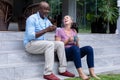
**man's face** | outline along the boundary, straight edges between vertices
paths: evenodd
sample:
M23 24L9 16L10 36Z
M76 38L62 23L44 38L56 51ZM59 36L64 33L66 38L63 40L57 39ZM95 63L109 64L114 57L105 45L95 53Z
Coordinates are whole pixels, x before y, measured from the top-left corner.
M40 8L40 13L42 17L47 17L49 12L50 12L50 8L48 4L47 3L43 3Z

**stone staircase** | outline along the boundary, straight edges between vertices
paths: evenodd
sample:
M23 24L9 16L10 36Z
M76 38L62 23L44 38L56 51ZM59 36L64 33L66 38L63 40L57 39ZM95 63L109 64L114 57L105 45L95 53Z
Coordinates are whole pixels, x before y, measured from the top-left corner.
M0 32L0 70L0 80L45 80L42 78L44 67L44 56L42 55L33 55L28 53L24 51L23 42L23 40L24 32L12 32L8 31L10 32ZM119 35L113 34L79 34L80 40L80 44L81 48L83 46L90 45L94 48L95 60L95 72L98 74L106 72L120 70L120 40L118 36ZM68 62L68 70L76 74L76 76L78 75L76 70L72 61ZM63 80L68 77L59 76L57 72L58 62L55 62L54 70L53 70L55 74ZM83 68L86 74L87 73L88 75L88 71L85 58L83 58L82 61ZM47 33L49 34L44 34L46 35L46 39L50 40L54 40L54 33Z

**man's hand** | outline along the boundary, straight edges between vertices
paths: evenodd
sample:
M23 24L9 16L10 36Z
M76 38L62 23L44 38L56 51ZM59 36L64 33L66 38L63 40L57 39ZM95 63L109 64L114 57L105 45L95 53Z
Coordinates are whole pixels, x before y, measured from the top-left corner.
M47 28L42 30L38 32L36 32L36 38L40 37L41 36L47 32L51 32L55 30L56 28L57 27L53 25L48 27Z
M56 28L57 27L53 25L46 28L47 33L48 32L51 32L55 30Z

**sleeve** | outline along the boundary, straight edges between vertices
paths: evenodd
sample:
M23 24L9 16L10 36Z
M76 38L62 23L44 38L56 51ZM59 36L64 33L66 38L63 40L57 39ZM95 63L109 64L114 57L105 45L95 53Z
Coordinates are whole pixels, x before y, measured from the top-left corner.
M31 18L28 18L26 21L26 33L29 40L34 40L35 38L35 28L34 21L36 21Z
M57 28L56 31L55 35L56 37L60 37L60 28Z
M48 20L49 26L52 26L53 25L50 20Z

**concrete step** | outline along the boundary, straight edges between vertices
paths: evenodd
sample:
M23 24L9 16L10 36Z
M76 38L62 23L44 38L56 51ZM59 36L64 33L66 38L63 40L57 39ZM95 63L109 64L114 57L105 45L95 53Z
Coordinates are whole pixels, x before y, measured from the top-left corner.
M105 74L104 71L107 72L109 72L109 70L113 70L113 69L117 71L118 70L120 70L120 66L110 66L112 67L107 68L109 67L100 68L96 69L95 67L95 71L97 74L101 73ZM41 76L33 78L23 79L15 79L18 80L45 80L42 76L40 77ZM58 77L62 80L67 79L69 77L64 77L59 75L55 75ZM85 70L84 71L87 75L88 73L89 75L88 70ZM76 76L78 76L77 74Z
M13 51L1 51L0 54L0 64L5 64L12 63L10 64L15 63L22 63L27 62L31 63L38 62L44 62L44 55L43 54L41 55L33 55L24 51L25 50L15 50ZM117 63L118 59L117 61L118 58L119 60L120 54L119 55L120 50L117 51L116 48L113 48L111 52L109 49L110 49L109 47L107 51L107 49L104 50L104 49L99 50L101 49L95 49L95 54L94 52L95 56L96 65L100 66L98 65L103 63L100 62L106 62L106 60L109 64L109 60L114 60L114 58ZM83 61L85 61L84 59ZM113 59L110 59L111 58Z
M8 50L6 51L15 50L24 50L24 48L23 41L21 40L11 40L7 39L9 40L0 40L0 51L5 51Z
M94 52L95 56L98 56L105 55L103 56L107 55L116 54L120 54L120 47L116 46L108 46L104 47L94 47Z
M42 64L43 66L44 62L44 59L43 61L44 57L45 56L40 56L36 57L38 56L33 57L35 58L31 57L27 60L23 58L19 59L21 58L17 59L15 59L15 58L19 58L17 57L16 57L13 59L12 58L10 59L5 60L7 61L2 60L2 59L1 57L2 62L1 60L0 65L1 63L0 68L7 68L18 67L19 65L19 67L31 65L32 67L32 63L34 65L35 64L39 64L40 62L40 66ZM117 54L115 55L103 56L95 57L95 65L96 67L107 66L115 65L120 64L120 62L117 60L119 60L120 54L118 56ZM87 67L86 62L86 58L84 58L86 57L82 58L82 64L86 70ZM71 65L73 64L68 64ZM71 62L70 60L69 62Z
M0 36L3 38L0 38L0 40L23 40L24 34L24 32L20 32L16 31L18 32L14 31L0 31Z
M5 65L5 63L0 65L0 72L3 72L1 73L0 74L1 76L5 77L7 75L13 75L17 78L27 78L38 77L43 75L44 65L44 61L38 61L40 60L36 61L36 59L34 63L33 61L31 62L26 62L24 59L23 62L15 62L18 61L14 59L18 57L16 57L11 61L13 62L9 61L8 62L10 63L6 63ZM110 56L105 56L95 57L95 67L96 71L94 72L99 73L107 71L105 70L109 71L110 71L115 69L116 71L117 67L115 68L113 67L118 66L118 68L120 68L119 63L120 65L119 59L120 55L108 55ZM73 62L69 61L71 62L68 62L68 67L67 69L72 72L76 74L77 75L78 75ZM86 62L84 57L82 60L82 65L84 70L87 70L87 67ZM58 74L57 73L58 69L57 70L58 66L58 62L55 62L54 67L54 71L53 69L54 73ZM102 71L98 69L103 69ZM105 66L105 69L104 68Z
M36 62L44 61L44 56L42 55L33 55L28 53L23 50L24 51L20 50L18 51L2 51L2 55L0 52L0 62L1 64L14 63L18 63L31 62L31 63Z
M9 68L5 67L4 68L0 68L0 74L1 80L5 80L6 79L1 79L8 76L10 79L7 80L15 80L20 79L20 80L32 78L37 77L42 77L43 76L44 64L38 63L40 64L32 64L24 65L23 63L23 66L18 65L18 67L13 67ZM120 65L112 65L110 66L106 66L102 67L104 66L97 68L96 66L95 69L95 73L99 74L105 72L111 71L112 69L112 71L115 70L119 70L120 69ZM76 74L77 77L78 75L78 74L75 68L74 66L73 68L73 63L71 62L68 63L68 68L67 69L71 72ZM58 75L58 71L57 67L58 69L58 65L56 62L53 70L53 74L54 73ZM84 72L87 74L89 74L88 69L84 69ZM10 65L9 63L10 67L12 64Z
M23 40L24 32L0 32L0 36L3 38L0 38L0 76L0 80L35 80L39 79L40 80L45 80L42 78L44 67L44 55L33 55L28 53L24 51ZM80 44L81 48L83 46L90 45L94 48L95 60L95 71L96 73L100 73L109 71L120 70L120 47L119 42L120 44L120 38L117 36L119 35L111 34L81 34L77 35L80 37ZM68 65L68 70L78 75L73 62L69 60ZM85 72L86 73L88 73L86 61L86 58L83 58L82 61L82 65ZM54 40L54 33L47 33L49 34L45 34L47 40ZM59 76L58 73L58 62L55 62L54 68L53 72ZM61 79L65 79L65 77L62 78L60 75Z
M116 41L111 40L107 41L91 41L87 40L89 41L80 41L79 44L80 42L80 47L87 46L88 45L94 47L95 48L99 47L97 48L101 48L112 47L110 48L114 47L112 48L117 47L118 47L119 49L120 45L118 45L120 42L120 41L114 40ZM23 40L11 40L7 39L9 40L0 40L0 51L6 51L6 48L8 51L13 50L23 50L24 49Z
M108 46L106 47L113 46L120 46L118 45L120 42L119 38L118 40L91 40L87 39L89 40L80 40L79 44L81 45L79 46L83 46L90 45L94 47L105 47Z
M41 76L41 77L32 78L28 79L21 79L24 80L47 80L45 79ZM63 80L68 78L70 77L66 77L59 75L55 75L59 78L61 79L59 80Z
M39 78L35 78L27 79L22 79L25 80L47 80L42 77L37 77ZM57 77L59 76L57 75L56 75ZM60 79L63 80L65 79ZM18 80L20 80L19 78Z
M79 33L78 35L80 38L80 40L88 40L86 39L91 40L111 40L112 39L113 40L120 39L118 35L114 34L83 34Z
M18 80L19 79L20 80L32 78L37 77L42 77L43 76L44 64L38 63L40 64L33 64L35 65L32 64L24 65L24 63L22 67L18 65L18 67L13 67L9 68L5 67L4 68L0 68L0 76L1 80ZM58 71L57 67L58 65L56 62L53 72L56 74L58 74L57 69ZM11 66L10 63L9 66ZM74 70L76 70L75 68Z
M40 77L33 78L27 79L15 79L18 80L47 80L43 78L43 76ZM69 77L65 77L57 74L56 76L59 78L61 79L59 80L64 80L68 78L71 78Z
M118 45L120 42L120 40L117 35L113 34L79 34L80 39L80 43L79 41L81 47L84 46L89 45L96 48L97 47L117 47L117 46L119 47L120 45ZM8 52L10 50L23 50L24 48L23 44L23 40L24 32L0 32L0 36L2 36L2 38L0 38L0 51L5 51L7 48ZM49 40L54 40L54 33L46 33L48 34L44 34L46 35L46 39Z
M78 35L81 41L82 40L97 40L95 41L100 40L108 40L108 41L112 39L113 40L119 39L119 36L115 34L83 34L79 33ZM0 38L0 40L22 40L24 36L24 32L20 32L16 31L18 32L14 31L0 31L0 36L2 36L2 38ZM45 35L46 37L45 38L49 40L53 40L54 38L55 33L53 31L52 33L50 32L51 33L46 33Z
M18 74L16 71L14 75L11 75L10 79L7 80L44 80L46 79L43 79L43 75L40 75L42 76L35 74L37 75L33 74L36 76L31 76L29 75L30 71L30 69L27 74L23 72L27 72L26 71L22 72L24 73ZM95 73L98 74L106 72L112 70L120 70L120 66L119 68L120 65L116 66L112 66L99 68L95 68ZM57 77L58 77L62 80L67 79L65 78L69 78L67 77L61 76L56 73L55 73ZM83 71L86 72L84 73L89 74L88 70L87 69ZM78 74L76 71L76 76L78 76ZM9 70L8 72L9 74L9 71L12 72L12 70ZM3 78L2 80L6 80L6 79ZM24 77L21 76L24 75ZM11 77L14 76L13 78ZM71 71L70 69L69 71ZM14 71L13 70L13 72L14 72ZM39 74L39 73L38 72L38 74ZM30 77L29 78L29 76L30 76Z
M115 45L117 46L105 46L97 47L93 47L94 49L94 54L97 55L102 55L115 54L119 54L120 50L120 45ZM5 48L8 50L2 50L1 49L0 54L12 54L10 53L18 54L22 54L22 53L26 54L26 52L23 46L22 45L22 49L21 46L16 46L12 48L14 48L14 49ZM16 47L20 48L18 50L16 49L15 48ZM9 47L11 48L13 47Z

